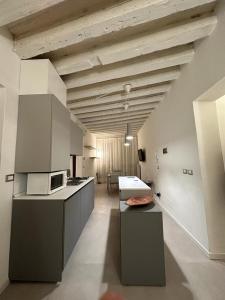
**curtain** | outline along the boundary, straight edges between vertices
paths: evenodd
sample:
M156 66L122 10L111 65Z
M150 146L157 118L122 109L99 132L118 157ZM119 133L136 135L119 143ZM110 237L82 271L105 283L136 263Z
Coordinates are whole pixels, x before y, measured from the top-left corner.
M98 175L101 181L102 182L106 182L107 174L112 171L119 170L121 171L121 175L136 175L137 173L138 156L137 149L137 139L135 136L131 143L129 147L124 146L124 137L114 137L112 138L97 138L96 144L97 148L97 169Z

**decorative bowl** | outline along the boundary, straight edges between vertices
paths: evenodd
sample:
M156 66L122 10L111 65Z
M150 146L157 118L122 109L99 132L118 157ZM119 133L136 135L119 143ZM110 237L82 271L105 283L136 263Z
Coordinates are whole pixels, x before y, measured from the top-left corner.
M153 202L154 200L153 196L151 196L147 195L149 196L137 197L130 197L126 202L127 205L130 206L138 206L147 205Z

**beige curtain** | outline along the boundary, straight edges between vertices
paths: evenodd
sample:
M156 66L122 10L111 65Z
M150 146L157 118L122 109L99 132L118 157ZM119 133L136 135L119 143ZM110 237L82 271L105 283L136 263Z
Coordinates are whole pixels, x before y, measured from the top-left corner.
M137 140L135 137L128 148L124 146L124 137L115 137L111 138L97 138L97 156L99 157L97 160L97 169L98 175L102 183L106 181L107 174L114 170L120 170L123 175L136 175L137 171L138 156L137 149Z

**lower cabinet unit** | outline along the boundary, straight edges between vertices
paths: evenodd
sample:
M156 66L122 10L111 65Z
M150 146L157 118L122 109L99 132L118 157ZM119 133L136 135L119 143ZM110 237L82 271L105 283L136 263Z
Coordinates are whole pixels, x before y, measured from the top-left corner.
M53 199L49 200L44 199L14 199L13 204L10 251L9 268L9 279L12 281L27 281L50 282L57 282L62 280L62 273L65 266L94 207L94 181L92 180L70 197L64 200Z
M89 185L91 184L84 186L84 193L82 193L81 198L81 226L83 227L86 223L94 207L94 199L92 196L94 193L94 185Z
M81 194L86 199L86 193L84 192L85 186L82 191L83 192L79 191L70 198L69 199L65 201L64 208L64 266L65 266L72 252L75 245L78 240L81 233L82 228L81 223ZM88 199L87 199L88 202L90 200Z
M120 212L121 224L120 228L121 232L121 282L125 285L142 285L163 286L166 284L165 273L164 245L163 234L162 212L159 206L153 203L142 207L128 207L124 201L120 201Z

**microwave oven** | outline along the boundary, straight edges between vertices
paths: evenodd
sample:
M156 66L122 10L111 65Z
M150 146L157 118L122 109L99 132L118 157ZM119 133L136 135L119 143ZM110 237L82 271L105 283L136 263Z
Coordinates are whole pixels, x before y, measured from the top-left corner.
M61 189L67 186L67 171L57 171L59 172L43 173L28 173L27 184L27 194L32 195L48 195L60 190Z

